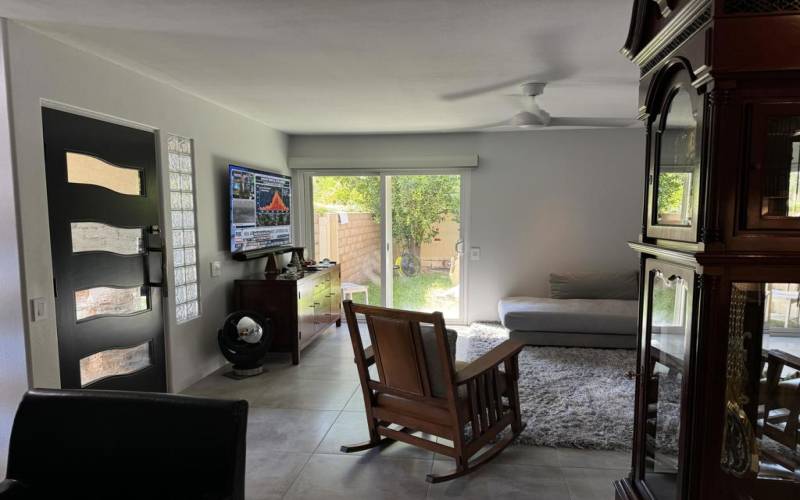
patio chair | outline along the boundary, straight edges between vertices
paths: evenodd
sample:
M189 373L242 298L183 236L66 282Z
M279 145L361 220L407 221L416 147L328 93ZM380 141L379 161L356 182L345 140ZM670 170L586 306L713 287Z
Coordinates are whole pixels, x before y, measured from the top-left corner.
M443 475L428 474L427 480L433 483L445 481L470 473L496 456L521 433L525 425L521 419L518 390L518 356L524 345L509 339L471 363L454 362L456 332L446 329L442 313L421 313L355 304L351 301L343 301L344 309L353 347L364 399L370 439L365 443L340 447L343 452L356 452L400 441L455 458L455 470ZM364 314L372 345L364 349L356 314ZM452 446L414 435L415 431L452 441ZM370 368L374 365L378 380L372 378ZM499 436L506 428L511 430Z

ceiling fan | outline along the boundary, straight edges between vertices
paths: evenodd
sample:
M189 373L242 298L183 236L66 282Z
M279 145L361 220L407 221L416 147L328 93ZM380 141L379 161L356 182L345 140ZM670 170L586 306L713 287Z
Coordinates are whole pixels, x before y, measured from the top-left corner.
M623 127L632 126L638 123L635 119L621 118L565 117L553 117L546 111L540 107L536 101L536 97L543 94L547 82L525 82L520 85L521 93L513 96L521 99L523 109L507 120L487 125L481 128L490 128L494 129L501 128L513 129L520 128L571 127Z

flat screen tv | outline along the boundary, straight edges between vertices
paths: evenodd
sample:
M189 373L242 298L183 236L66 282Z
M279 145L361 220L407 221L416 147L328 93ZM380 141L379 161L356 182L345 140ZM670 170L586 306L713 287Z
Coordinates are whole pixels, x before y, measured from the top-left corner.
M229 169L230 191L230 248L233 255L292 246L291 228L291 177L266 171L262 171L230 164Z

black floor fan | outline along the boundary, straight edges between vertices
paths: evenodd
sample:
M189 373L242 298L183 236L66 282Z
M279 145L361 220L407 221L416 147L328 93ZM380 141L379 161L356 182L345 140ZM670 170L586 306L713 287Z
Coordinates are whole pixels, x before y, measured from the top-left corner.
M263 363L272 341L273 335L271 321L260 314L252 311L238 311L228 315L222 327L218 333L218 340L221 351L225 358L233 364L233 370L225 375L236 379L240 379L259 375L264 372Z

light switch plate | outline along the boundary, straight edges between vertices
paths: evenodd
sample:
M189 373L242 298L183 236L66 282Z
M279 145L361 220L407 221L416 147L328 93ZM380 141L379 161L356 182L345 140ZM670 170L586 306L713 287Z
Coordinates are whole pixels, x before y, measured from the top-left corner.
M212 261L210 264L210 272L212 277L220 277L222 274L222 269L221 262L219 261Z
M31 320L35 322L47 319L48 316L45 298L41 297L31 299Z
M479 261L481 256L481 252L480 247L471 247L470 250L470 260L473 261Z

